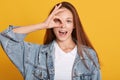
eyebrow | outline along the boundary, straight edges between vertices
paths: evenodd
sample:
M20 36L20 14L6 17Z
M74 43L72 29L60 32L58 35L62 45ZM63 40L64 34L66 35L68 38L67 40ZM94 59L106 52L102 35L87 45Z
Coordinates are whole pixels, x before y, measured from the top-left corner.
M71 17L67 17L69 18L65 18L68 19L73 19Z

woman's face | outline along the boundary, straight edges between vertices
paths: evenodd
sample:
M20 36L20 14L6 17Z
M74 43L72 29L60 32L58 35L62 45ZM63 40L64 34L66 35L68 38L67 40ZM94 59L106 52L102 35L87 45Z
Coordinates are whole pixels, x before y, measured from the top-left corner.
M55 35L57 39L57 40L62 41L63 41L67 40L72 39L72 35L71 34L74 28L73 24L74 26L73 20L73 16L71 11L65 8L60 8L65 10L61 12L60 12L57 14L55 15L59 18L56 18L56 20L54 20L58 25L58 22L61 26L53 29Z

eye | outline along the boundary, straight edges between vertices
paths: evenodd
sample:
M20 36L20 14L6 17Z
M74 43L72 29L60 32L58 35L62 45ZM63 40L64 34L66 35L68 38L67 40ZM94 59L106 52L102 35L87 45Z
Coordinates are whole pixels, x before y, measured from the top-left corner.
M57 18L55 18L54 21L56 23L61 23L61 20Z
M68 23L72 23L72 20L67 20Z

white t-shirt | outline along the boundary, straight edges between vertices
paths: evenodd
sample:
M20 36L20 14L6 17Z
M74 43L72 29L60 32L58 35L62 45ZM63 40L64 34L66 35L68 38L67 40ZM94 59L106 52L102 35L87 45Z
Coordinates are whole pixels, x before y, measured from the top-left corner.
M72 69L75 58L77 52L77 48L75 45L75 48L71 51L67 53L66 53L61 49L57 43L57 42L54 43L55 49L55 76L54 80L72 80Z

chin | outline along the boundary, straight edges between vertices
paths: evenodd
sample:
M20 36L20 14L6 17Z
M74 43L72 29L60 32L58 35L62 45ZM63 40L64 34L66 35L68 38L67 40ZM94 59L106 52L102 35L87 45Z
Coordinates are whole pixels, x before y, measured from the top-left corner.
M58 38L55 40L62 42L66 41L70 38L65 37L67 38Z

